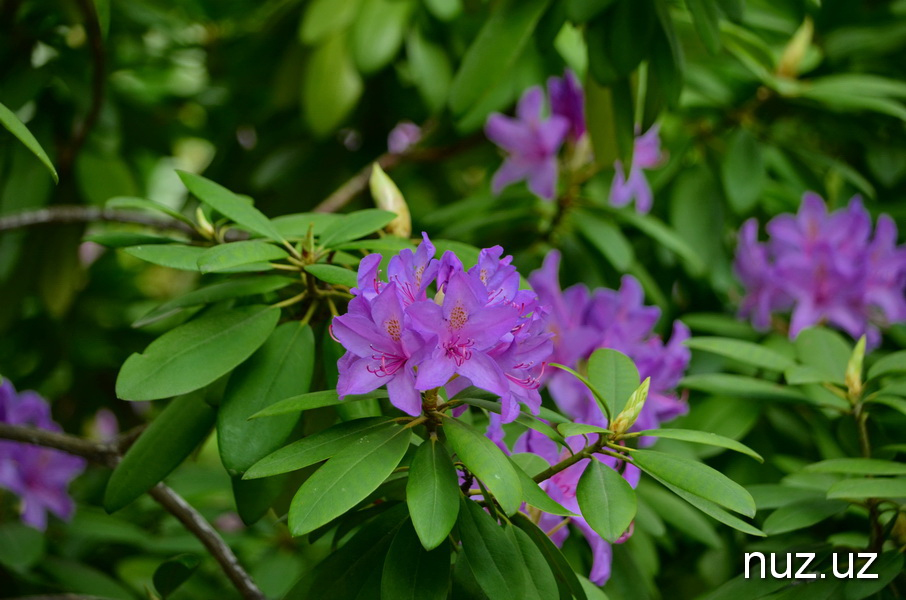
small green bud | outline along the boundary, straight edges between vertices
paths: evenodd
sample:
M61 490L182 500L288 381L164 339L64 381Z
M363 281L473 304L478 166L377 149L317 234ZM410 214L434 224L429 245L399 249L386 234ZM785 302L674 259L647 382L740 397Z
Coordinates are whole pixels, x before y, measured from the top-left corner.
M212 224L209 222L200 205L196 209L196 218L198 225L199 232L207 239L213 239L215 235L215 230Z
M845 375L845 382L851 399L855 399L861 396L863 387L862 374L866 342L866 337L863 335L858 341L848 362Z
M630 429L637 419L644 405L648 395L650 386L650 377L647 377L641 384L631 395L626 405L619 415L615 418L610 429L618 434L622 434Z
M385 230L391 235L403 238L410 238L412 230L411 216L407 205L399 189L389 176L385 173L378 163L374 163L369 183L371 193L378 208L396 213L397 217L386 226Z

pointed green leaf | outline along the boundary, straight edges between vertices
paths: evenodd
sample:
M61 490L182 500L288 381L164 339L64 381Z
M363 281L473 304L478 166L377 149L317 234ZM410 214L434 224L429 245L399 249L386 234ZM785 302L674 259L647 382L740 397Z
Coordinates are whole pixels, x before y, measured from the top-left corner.
M356 286L357 282L357 275L356 271L334 265L322 264L313 264L304 266L305 271L311 274L320 280L333 285L341 285L351 288Z
M454 418L446 417L443 422L444 431L459 460L487 486L506 514L511 515L517 511L522 501L522 490L519 478L512 464L503 452L488 438L471 427Z
M198 268L202 273L221 272L243 266L254 264L262 271L271 268L266 264L270 261L281 260L288 257L288 253L279 247L263 241L253 240L245 240L214 246L200 255L197 262Z
M590 460L579 480L576 492L576 497L584 518L593 529L606 540L613 543L628 529L636 514L637 506L635 492L626 480L613 469L596 460Z
M543 512L560 516L577 516L576 514L568 510L550 497L532 478L520 465L518 459L519 455L517 454L510 457L514 463L514 468L519 476L525 500L527 504L536 508ZM541 463L546 464L542 458ZM527 455L536 457L538 455Z
M399 529L388 550L384 565L381 581L381 600L445 600L450 586L450 544L429 550L423 547L411 524L405 522ZM459 498L453 497L457 504Z
M114 512L129 504L163 479L184 460L207 436L215 420L215 409L206 403L201 393L177 397L158 415L130 448L114 470L108 482L104 498L104 507L109 512Z
M307 410L329 406L335 406L365 400L388 398L386 388L358 395L348 395L341 401L336 390L332 389L293 396L277 402L270 406L250 416L249 419L255 419L303 412Z
M387 478L400 462L409 445L411 430L396 423L376 430L348 445L314 473L301 487L292 500L289 513L289 528L294 536L301 536L326 524L346 512L368 496Z
M207 248L196 246L190 246L179 244L161 245L155 244L134 246L123 249L124 252L153 264L170 268L189 271L198 271L197 261Z
M764 459L757 453L745 445L735 440L710 432L682 429L655 429L636 432L636 435L658 437L685 441L730 449L750 456L760 462L764 462Z
M283 237L268 218L250 203L224 187L199 175L183 171L176 172L188 190L201 201L239 225L253 232L278 242L284 241Z
M765 519L763 526L764 533L772 536L809 527L847 509L848 503L840 501L830 501L822 499L813 499L788 505L778 508Z
M809 397L795 389L755 378L721 373L710 373L685 376L678 386L718 395L759 400L790 402L814 403Z
M714 502L711 501L673 485L663 480L658 480L675 494L705 514L722 523L747 534L761 537L765 536L764 532L756 528L747 522L729 513Z
M839 499L858 500L870 498L906 498L906 478L853 478L840 481L832 485L827 493L827 499Z
M795 362L791 359L775 351L758 344L735 339L715 337L693 337L685 341L684 345L692 349L706 351L739 361L756 367L778 371L783 371L794 366Z
M377 209L366 209L344 215L327 226L322 233L319 242L325 247L332 248L349 241L358 239L380 230L398 216L393 212Z
M520 549L508 537L501 526L475 502L463 499L459 514L459 527L463 552L467 557L474 576L483 591L490 600L510 600L524 597L528 574L522 562Z
M105 204L106 208L117 209L127 209L148 211L163 214L185 223L190 226L194 227L192 220L177 211L166 205L152 200L137 197L117 196L109 199Z
M693 494L750 517L755 515L755 503L747 490L721 473L702 463L682 457L651 450L635 450L631 456L634 464L657 479L668 483Z
M826 381L845 386L844 377L847 365L853 349L838 332L819 327L813 327L801 331L794 341L799 361L803 364L823 373L826 377Z
M635 259L635 253L631 244L619 228L610 220L606 220L588 211L577 210L573 221L585 239L595 247L613 266L619 272L627 271Z
M527 576L524 600L547 600L559 597L558 586L550 567L541 552L528 535L521 529L512 525L507 525L504 530L512 545L517 547Z
M875 379L879 377L893 373L899 373L906 372L906 351L898 351L885 356L873 364L868 373L868 379Z
M803 471L823 473L837 473L861 475L906 475L906 463L880 459L860 458L840 458L821 461L806 466Z
M416 451L411 462L406 490L406 497L413 525L424 548L430 550L440 545L446 538L455 524L460 506L459 500L460 494L456 471L448 451L435 437L424 442Z
M0 102L0 123L26 146L47 168L51 174L55 183L59 183L59 177L53 164L48 156L37 140L17 116L9 109Z
M181 554L167 560L160 564L154 573L152 578L154 586L161 598L166 599L196 571L200 563L199 557L192 554Z
M607 348L602 348L595 351L588 360L588 378L595 387L601 394L607 404L608 410L604 416L614 416L620 413L627 401L640 384L638 370L632 360L624 354L615 350Z
M557 580L561 582L576 600L587 600L587 596L572 567L559 549L541 529L526 516L518 512L512 519L512 523L526 533L531 540L542 553Z
M243 362L260 347L275 328L280 315L280 309L257 306L248 306L206 315L179 326L163 335L149 345L143 354L131 354L120 370L116 384L117 397L126 400L154 400L183 394L208 385Z

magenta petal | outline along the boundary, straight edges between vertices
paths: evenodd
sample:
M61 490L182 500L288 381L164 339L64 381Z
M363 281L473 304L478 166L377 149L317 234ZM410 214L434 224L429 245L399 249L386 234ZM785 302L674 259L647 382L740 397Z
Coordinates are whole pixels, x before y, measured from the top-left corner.
M418 416L421 412L421 395L415 388L415 379L410 368L404 365L387 384L387 388L391 402L395 407L412 416Z
M523 121L530 122L540 119L544 102L544 94L541 86L533 86L524 92L518 103L516 113L519 119Z
M536 169L529 175L529 182L528 186L531 191L538 196L546 200L553 200L556 194L556 187L558 176L558 166L555 159L551 159L541 164L536 165Z

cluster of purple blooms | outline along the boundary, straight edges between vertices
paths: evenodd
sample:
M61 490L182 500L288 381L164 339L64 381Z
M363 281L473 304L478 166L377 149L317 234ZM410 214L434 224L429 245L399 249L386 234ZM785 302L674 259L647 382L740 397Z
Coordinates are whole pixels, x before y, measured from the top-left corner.
M362 260L347 314L334 318L331 331L347 350L338 363L339 375L338 390L340 397L369 392L386 384L392 405L413 416L422 413L421 392L443 387L452 395L472 384L500 396L504 422L512 421L519 414L519 402L537 412L541 402L538 390L545 360L552 350L551 335L544 330L544 313L533 292L519 289L520 278L509 256L503 258L501 246L481 250L478 263L467 271L454 253L448 251L439 259L434 258L435 248L425 234L416 252L406 249L388 261L386 282L380 278L381 254L371 254Z
M44 447L10 441L0 441L0 487L9 490L21 499L21 514L23 522L42 531L46 528L48 511L65 520L70 519L74 511L74 504L67 492L68 484L85 469L85 462L82 458ZM11 425L33 427L58 432L63 429L52 420L49 404L34 391L25 391L18 394L9 380L0 383L0 421Z
M577 422L603 426L608 424L587 389L570 374L543 366L552 360L579 369L595 349L606 347L621 351L637 362L642 378L651 377L651 391L635 429L651 428L686 411L686 404L671 392L689 362L689 352L682 344L689 330L676 323L669 345L651 333L660 311L643 305L642 289L634 279L626 276L619 291L600 289L592 293L579 284L561 292L558 276L560 256L556 251L549 254L542 268L529 277L534 290L519 290L519 275L499 246L480 251L478 264L467 271L451 251L436 260L434 247L425 234L417 251L405 250L387 262L387 280L380 278L381 255L373 254L363 259L347 314L334 318L331 331L347 350L339 362L339 396L369 392L386 384L392 405L413 416L422 411L421 392L443 387L449 397L472 384L501 397L501 416L492 413L488 435L506 452L501 425L517 417L520 402L536 413L540 403L539 387L546 384L559 408ZM551 497L576 514L580 514L576 496L577 482L589 462L585 459L540 484ZM611 548L580 516L569 519L587 539L595 555L590 580L602 585L610 576ZM566 457L569 451L531 429L516 441L513 452L533 452L552 464ZM562 516L540 514L539 525L545 530L556 529L551 538L560 545L570 533ZM638 482L639 470L608 457L600 457L601 462L621 471L633 486ZM586 443L580 435L566 440L575 452Z
M789 335L794 338L805 328L819 324L827 324L845 331L855 339L866 334L868 347L876 347L880 341L880 329L906 319L906 246L897 246L897 230L894 221L886 215L880 216L872 236L872 219L857 196L852 199L847 207L829 213L824 202L816 193L805 193L798 215L780 214L767 224L768 242L758 242L758 222L752 218L741 227L734 267L745 288L741 309L742 316L750 317L755 327L766 330L770 325L772 313L791 312Z
M567 70L562 78L550 77L547 83L550 113L545 117L544 92L540 86L533 86L524 92L517 105L515 119L496 112L489 116L485 128L485 135L509 155L492 178L492 189L497 195L508 185L525 180L531 193L549 201L555 198L559 173L558 155L565 142L574 149L586 135L585 100L580 82L572 71ZM610 193L610 202L615 206L625 206L635 198L636 211L646 213L652 208L653 194L642 170L657 167L663 161L657 125L635 139L633 159L628 178L624 175L622 162L617 161Z

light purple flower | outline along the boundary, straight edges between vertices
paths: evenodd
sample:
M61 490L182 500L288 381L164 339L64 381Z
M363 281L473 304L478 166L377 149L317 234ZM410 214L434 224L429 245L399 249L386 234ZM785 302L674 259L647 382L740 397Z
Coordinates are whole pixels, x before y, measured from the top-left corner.
M869 347L877 346L880 340L880 327L906 320L906 249L896 246L896 226L886 215L880 218L872 240L871 218L858 197L854 197L846 208L829 213L823 200L815 193L805 193L799 213L778 215L767 224L769 239L765 244L757 241L757 222L751 219L742 227L734 268L746 290L740 309L742 316L750 316L756 328L765 329L770 325L770 314L791 311L790 336L795 337L804 328L819 324L827 324L845 331L855 339L866 333Z
M649 212L653 204L653 194L643 170L657 167L663 161L664 156L660 149L659 126L654 125L644 134L635 138L632 162L628 179L625 178L622 162L618 160L614 165L615 173L610 192L610 204L619 207L627 205L634 199L637 212L642 213Z
M492 186L494 193L498 195L504 187L519 181L526 180L530 191L543 199L551 200L555 197L558 174L557 155L571 124L565 117L555 114L544 120L543 115L544 94L541 87L535 86L525 91L518 104L515 119L496 113L490 115L485 127L485 132L488 138L509 154L493 177Z
M402 121L393 128L388 136L388 149L391 154L401 154L405 152L420 141L422 136L422 131L420 127L410 121Z
M51 512L66 521L72 517L75 507L67 492L68 484L85 469L85 461L81 458L47 448L10 441L0 441L0 487L7 489L21 498L22 519L24 523L43 531L47 525L47 512ZM61 427L52 420L49 404L35 392L27 391L17 394L10 381L3 381L0 385L0 421L11 425L35 427L56 432L62 431Z
M578 141L586 131L586 126L584 110L584 96L582 87L578 79L572 70L567 69L562 78L552 77L548 79L547 86L551 107L552 114L564 117L569 123L569 136L572 142Z

